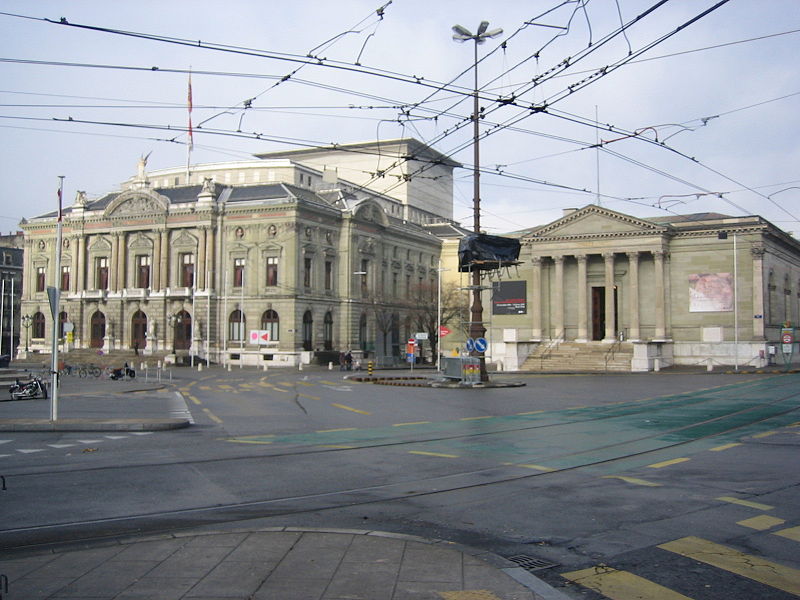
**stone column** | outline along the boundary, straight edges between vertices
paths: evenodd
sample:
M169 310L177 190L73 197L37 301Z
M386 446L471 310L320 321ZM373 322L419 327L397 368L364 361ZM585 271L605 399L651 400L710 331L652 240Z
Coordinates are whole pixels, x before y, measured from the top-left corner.
M214 289L214 280L212 274L210 273L215 272L215 254L214 250L215 246L215 231L213 227L208 227L206 239L206 271L204 275L206 278L206 289Z
M664 266L666 254L665 250L658 250L654 252L655 274L655 279L654 283L655 289L655 333L654 338L657 340L665 340L666 336L665 285L665 270Z
M153 272L151 278L151 286L154 291L159 291L161 289L161 232L157 230L153 230L155 234L154 239L154 246L153 255L151 261Z
M118 262L120 237L116 232L112 236L112 243L111 256L109 262L109 291L116 291L118 288L117 284L118 278L117 266Z
M564 339L565 335L564 322L564 256L555 256L553 258L555 265L554 287L553 294L553 304L551 311L553 318L553 326L554 330L553 334L555 339Z
M79 292L86 290L86 275L87 271L86 262L86 235L80 234L77 240L77 247L76 252L77 256L76 281L76 291Z
M160 258L160 289L166 289L169 284L169 254L170 256L169 247L169 231L165 229L160 233L161 240L160 249L161 247Z
M195 284L196 289L206 289L206 270L207 266L206 262L207 238L208 227L199 227L198 252L198 262L197 260L198 273L196 273Z
M577 341L584 342L588 342L588 318L589 314L588 301L588 287L587 268L588 256L584 254L580 255L576 255L577 264L578 306L578 328Z
M533 269L532 274L532 288L531 292L532 296L532 338L538 340L542 339L542 286L541 282L542 266L542 257L537 256L532 258Z
M605 331L604 335L605 341L612 341L616 339L616 324L615 319L616 315L615 306L615 289L614 266L614 252L603 253L605 268Z
M127 287L126 270L127 272L127 234L123 232L119 234L118 249L118 260L116 267L118 270L117 287L117 291L121 291Z
M753 333L753 340L757 340L761 341L765 340L765 317L764 312L765 308L764 297L765 290L764 269L764 260L765 248L761 245L751 247L751 251L753 270L753 294L752 298L753 306L753 317L752 321Z
M629 281L628 298L630 309L630 328L628 334L630 340L640 340L640 311L639 288L639 252L627 252L629 263Z

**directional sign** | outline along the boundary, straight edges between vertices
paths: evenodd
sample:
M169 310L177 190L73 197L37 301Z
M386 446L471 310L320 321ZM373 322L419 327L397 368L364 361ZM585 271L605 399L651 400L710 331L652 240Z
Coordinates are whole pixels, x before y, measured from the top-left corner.
M465 346L466 346L466 350L469 352L473 352L475 349L475 340L472 338L467 338Z
M483 337L475 338L474 345L476 351L481 353L485 352L488 346L487 340Z

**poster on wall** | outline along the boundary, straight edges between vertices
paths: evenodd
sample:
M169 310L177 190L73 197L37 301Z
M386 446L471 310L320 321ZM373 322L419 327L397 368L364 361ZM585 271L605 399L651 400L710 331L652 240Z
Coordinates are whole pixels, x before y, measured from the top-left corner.
M703 273L689 275L689 312L724 312L733 310L733 279L731 273Z
M493 310L492 314L497 315L513 315L526 314L526 281L520 281L492 282L492 302Z

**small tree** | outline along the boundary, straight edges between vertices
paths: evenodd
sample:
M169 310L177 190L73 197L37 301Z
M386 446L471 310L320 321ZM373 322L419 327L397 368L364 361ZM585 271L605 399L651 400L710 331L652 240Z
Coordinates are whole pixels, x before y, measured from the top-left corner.
M418 330L427 333L434 361L439 351L439 333L437 329L438 313L439 308L437 286L432 283L421 283L412 290L409 311L413 323ZM441 303L441 326L462 321L469 310L467 296L453 283L442 286Z

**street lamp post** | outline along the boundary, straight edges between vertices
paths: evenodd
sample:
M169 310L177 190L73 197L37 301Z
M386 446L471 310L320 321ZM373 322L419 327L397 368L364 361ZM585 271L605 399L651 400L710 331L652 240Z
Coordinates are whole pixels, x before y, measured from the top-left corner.
M27 314L21 317L21 321L22 325L26 331L25 345L25 349L26 357L29 352L29 332L32 322L32 317Z
M488 21L482 21L474 35L464 27L458 24L451 27L454 33L453 39L459 42L474 41L474 76L473 109L472 119L473 123L473 164L473 232L480 235L480 167L479 144L479 109L478 64L478 46L488 39L496 37L502 34L503 30L499 28L487 31L489 25ZM485 334L486 329L483 324L483 308L481 296L481 279L479 270L472 269L472 277L471 286L473 295L470 320L469 335L472 339L482 338ZM483 352L476 352L480 359L481 381L488 381L485 363L485 356Z

